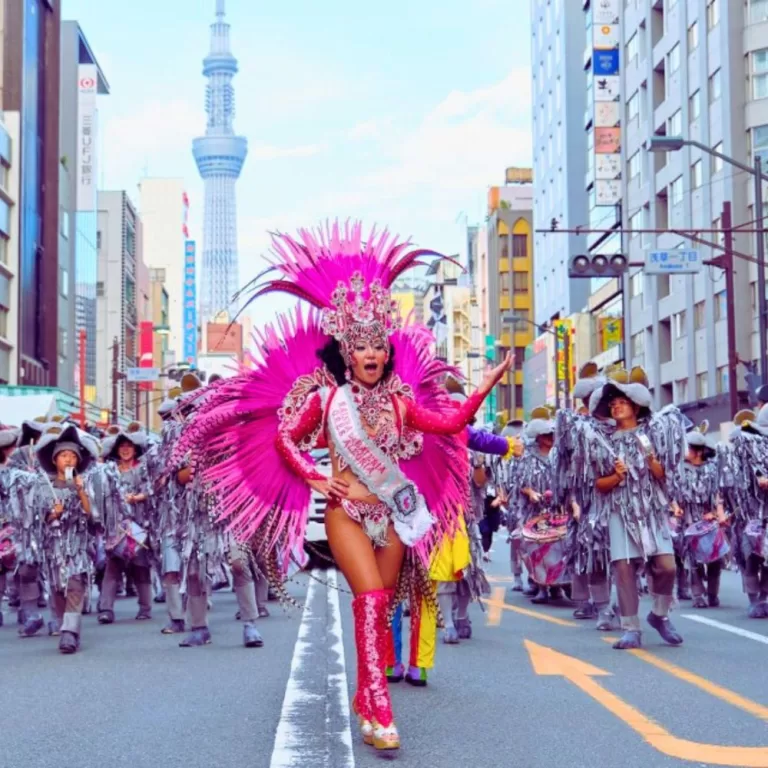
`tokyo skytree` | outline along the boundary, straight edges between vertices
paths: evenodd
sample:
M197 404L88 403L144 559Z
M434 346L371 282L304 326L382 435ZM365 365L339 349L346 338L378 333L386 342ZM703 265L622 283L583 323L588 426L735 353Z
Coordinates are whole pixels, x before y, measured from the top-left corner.
M203 61L203 74L208 80L206 91L207 128L204 136L193 140L193 154L200 174L204 182L204 236L200 282L200 322L205 323L225 310L231 316L238 310L232 299L239 287L239 275L235 186L247 154L247 139L234 134L233 123L235 109L232 79L238 70L237 60L230 51L229 33L230 25L225 22L225 0L216 0L216 20L211 26L211 51Z

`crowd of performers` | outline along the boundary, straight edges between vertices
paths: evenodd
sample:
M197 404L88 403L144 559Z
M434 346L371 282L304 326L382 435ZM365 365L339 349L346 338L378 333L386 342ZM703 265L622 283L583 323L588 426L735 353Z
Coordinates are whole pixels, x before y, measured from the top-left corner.
M255 621L267 617L268 581L249 546L238 543L216 516L214 505L199 480L192 480L184 461L171 470L170 452L183 427L187 402L202 386L195 374L187 374L179 388L159 408L164 423L159 439L147 433L138 423L109 429L102 440L61 418L28 420L20 429L0 425L0 601L6 592L9 606L17 609L20 638L46 633L57 637L61 653L70 654L79 650L83 614L91 611L90 600L94 584L99 586L97 617L99 625L113 624L115 599L126 580L138 597L137 621L151 619L152 602L164 603L170 620L160 631L168 635L189 633L178 644L183 647L201 646L212 642L207 620L210 586L232 580L243 625L243 643L247 648L264 645ZM50 619L46 621L42 608L50 608Z
M99 446L72 425L26 425L23 431L1 430L0 509L7 534L0 551L14 553L13 577L21 603L23 636L43 630L38 601L41 577L52 594L52 631L59 632L62 652L77 650L90 573L103 564L98 621L111 624L116 590L126 568L133 574L139 594L138 620L149 617L152 568L161 574L170 620L163 633L185 632L184 595L189 633L181 645L194 646L211 642L205 614L212 581L226 561L232 570L247 647L263 643L256 628L268 582L283 602L291 602L283 584L291 569L304 563L304 537L313 493L326 497L325 526L333 558L352 590L358 685L352 703L364 742L381 751L400 746L387 684L404 680L422 687L434 662L439 627L445 644L472 637L467 606L490 591L482 566L497 516L505 512L516 588L542 604L566 590L578 604L576 617L596 620L599 631L621 626L617 649L641 647L638 582L645 576L653 602L645 621L670 645L684 642L669 616L677 580L680 599L692 588L695 608L717 607L720 573L726 560L740 566L752 618L768 618L768 569L765 565L765 505L768 492L768 405L755 414L742 414L728 444L716 445L671 405L654 414L644 371L583 369L573 393L576 408L555 413L539 407L526 425L511 424L498 436L471 426L485 398L511 366L511 357L487 372L478 388L466 394L457 371L435 356L433 335L422 325L401 318L389 289L406 271L441 256L360 226L334 224L294 236L274 235L272 264L241 295L245 306L271 292L283 292L300 301L295 310L258 334L256 347L239 374L201 388L198 381L161 408L166 419L161 440L153 444L140 430L116 430ZM328 449L332 468L328 477L312 462L314 449ZM403 654L402 627L407 604L412 626L407 666Z

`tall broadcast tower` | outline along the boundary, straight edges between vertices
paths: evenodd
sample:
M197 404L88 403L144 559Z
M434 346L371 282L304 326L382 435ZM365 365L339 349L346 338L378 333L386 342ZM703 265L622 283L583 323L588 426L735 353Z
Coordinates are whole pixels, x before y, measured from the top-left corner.
M204 324L223 311L233 314L236 308L231 300L239 287L239 275L235 186L247 154L247 139L236 135L233 128L234 106L234 91L231 80L238 70L237 60L230 51L229 36L230 25L225 22L225 0L216 0L216 20L211 26L211 46L209 55L203 60L203 74L208 80L206 91L207 128L204 136L193 140L193 154L205 187L204 212L204 238L202 257L200 319Z

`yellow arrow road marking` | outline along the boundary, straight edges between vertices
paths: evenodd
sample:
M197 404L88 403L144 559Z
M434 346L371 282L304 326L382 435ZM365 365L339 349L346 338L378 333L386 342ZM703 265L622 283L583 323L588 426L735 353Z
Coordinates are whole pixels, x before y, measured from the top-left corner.
M768 764L768 747L742 747L705 744L675 737L660 725L629 704L597 683L592 677L606 675L610 673L550 648L525 640L525 646L528 651L534 671L538 674L563 676L625 723L637 733L650 745L665 755L679 759L713 765L732 766L736 768L765 768Z
M554 617L537 611L504 603L504 588L494 588L491 599L481 598L482 602L493 610L498 611L498 620L494 626L500 624L501 611L506 610L514 612L560 626L575 627L579 626L576 622ZM491 621L492 611L488 611L488 624ZM492 616L496 617L495 612Z
M504 603L505 589L502 587L497 587L492 590L491 602L489 602L489 610L487 614L486 626L497 626L501 623L502 611L502 606Z
M762 705L680 667L658 657L642 649L627 649L626 652L658 668L679 679L699 688L709 694L745 711L759 719L768 720L768 708ZM603 637L604 642L612 642L614 638Z

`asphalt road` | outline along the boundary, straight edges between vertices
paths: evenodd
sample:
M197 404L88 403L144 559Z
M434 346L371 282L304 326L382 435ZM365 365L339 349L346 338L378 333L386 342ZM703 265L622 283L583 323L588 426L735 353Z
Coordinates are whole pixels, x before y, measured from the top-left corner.
M355 657L349 596L302 574L292 590L305 606L286 616L273 602L271 617L260 622L265 648L243 649L233 594L216 592L210 619L214 643L202 649L179 649L177 637L159 634L165 618L159 605L151 622L134 622L135 600L119 600L116 624L102 628L86 616L81 653L61 657L52 638L18 639L6 606L6 626L0 629L0 768L203 768L343 768L380 766L382 760L420 768L467 765L477 768L539 768L544 766L641 768L692 765L768 766L768 621L748 621L737 574L724 574L721 608L694 612L685 602L672 617L686 639L679 649L663 645L652 629L644 633L644 654L613 651L589 622L573 622L570 604L535 607L520 595L509 591L507 556L500 543L489 568L497 592L485 614L472 606L474 638L457 646L440 646L428 687L416 690L402 682L391 689L403 746L397 754L382 756L362 744L347 714L354 684ZM700 623L690 616L719 622L718 626ZM334 572L317 574L335 584Z

